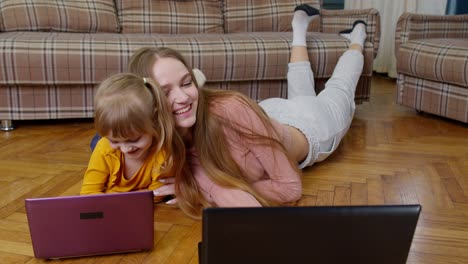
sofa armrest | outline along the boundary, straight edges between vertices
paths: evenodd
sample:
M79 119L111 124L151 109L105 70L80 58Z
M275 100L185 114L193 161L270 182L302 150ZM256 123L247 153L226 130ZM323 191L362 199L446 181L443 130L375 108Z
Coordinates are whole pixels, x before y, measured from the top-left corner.
M366 41L372 43L374 50L374 59L377 54L379 48L380 38L380 15L377 9L369 8L370 9L348 10L332 10L320 9L321 17L321 23L320 28L321 32L326 33L338 33L343 30L351 28L354 22L359 19L365 21L367 25L366 29L367 37Z
M468 15L429 15L410 13L404 13L399 17L396 28L395 37L395 54L397 54L400 45L414 39L441 38L468 38L468 27L466 26L468 22Z

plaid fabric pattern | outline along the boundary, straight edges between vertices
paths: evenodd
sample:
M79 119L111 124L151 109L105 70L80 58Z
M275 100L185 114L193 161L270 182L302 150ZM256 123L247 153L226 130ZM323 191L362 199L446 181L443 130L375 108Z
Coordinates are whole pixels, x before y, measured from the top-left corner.
M286 75L292 37L290 26L292 11L302 0L245 0L233 1L205 0L183 1L145 0L115 0L119 16L123 21L124 30L133 33L88 34L93 31L80 33L15 31L0 33L0 120L74 118L93 117L93 102L95 89L102 80L114 74L126 71L129 58L137 49L147 46L168 46L180 51L192 67L201 69L208 78L207 86L219 89L239 90L258 101L272 97L287 97ZM308 33L307 40L309 54L316 81L316 90L320 91L332 73L340 56L348 48L349 42L337 34L321 33L317 31ZM371 36L366 43L364 52L365 60L363 73L356 89L356 104L369 99L375 44L376 37ZM228 9L229 28L243 31L236 33L225 34L220 28L226 20L221 15ZM334 13L325 16L326 22L315 26L331 30ZM355 19L345 17L342 23L343 28L349 27ZM357 17L375 21L371 27L378 26L377 18L371 18L359 13ZM189 17L178 14L194 13L194 9L203 16ZM47 0L22 0L29 3L42 3ZM317 0L311 3L318 8L322 2ZM265 20L267 14L275 14L273 19ZM0 13L3 4L10 1L0 2ZM379 32L374 29L367 29L371 32ZM239 21L243 16L247 22ZM153 33L157 31L166 33Z
M92 118L94 113L93 101L97 85L0 85L0 120L22 120L45 119L84 118ZM258 102L264 99L272 97L287 97L287 80L278 80L276 81L256 81L222 82L211 82L206 84L205 87L216 89L237 90L249 96ZM356 90L355 103L361 103L368 100L369 96L369 90L371 77L361 77ZM319 91L323 89L326 79L316 79L316 90Z
M97 87L96 85L53 85L0 85L0 120L22 120L45 119L83 118L92 118L94 113L94 108L93 103L94 97Z
M419 39L440 38L461 38L468 39L468 15L451 15L447 16L425 15L409 13L406 13L401 15L397 23L395 46L396 51L398 51L400 45L411 40Z
M337 34L341 31L347 29L352 28L353 23L357 20L362 20L367 23L366 30L367 37L366 42L372 43L374 50L374 57L376 57L378 52L380 41L380 18L378 10L374 9L348 10L327 10L321 9L321 23L320 27L322 33L333 33Z
M397 57L398 85L397 103L422 111L468 123L468 15L449 15L442 16L405 13L398 19L395 40L395 52Z
M193 67L201 69L211 81L285 80L290 53L291 32L276 32L225 34L185 34L181 35L141 34L75 34L51 32L4 32L0 41L0 60L2 64L0 75L0 84L45 84L49 85L72 84L96 84L111 75L126 70L128 59L137 49L147 46L167 46L179 50ZM316 78L329 78L340 56L348 47L348 42L337 34L309 33L307 40L309 55ZM366 49L366 64L363 75L372 76L371 64L373 49L370 44Z
M76 118L92 118L94 113L93 105L94 95L98 85L48 85L44 86L30 85L13 85L11 86L0 86L0 119L10 119L14 120ZM281 81L256 81L234 82L211 82L206 84L205 87L214 89L237 90L249 96L257 101L272 97L279 97L286 98L287 94L287 82L283 80Z
M434 39L425 39L413 40L401 45L397 57L397 63L398 72L404 74L438 82L442 82L460 86L468 87L468 39L445 39L438 38Z
M468 88L450 84L427 80L402 74L399 73L397 83L398 88L397 97L397 103L403 105L413 108L417 110L449 118L463 122L468 123Z
M102 32L119 32L120 29L113 0L77 0L73 1L55 0L2 0L0 3L0 31L51 31L74 32L85 32L89 33Z
M315 0L309 1L297 0L224 0L224 28L226 33L253 32L271 32L292 31L291 22L294 8L298 5L306 2L310 5L318 9L321 7L321 0ZM312 23L309 28L309 31L319 32L319 24Z
M156 33L179 34L202 33L224 33L221 7L223 2L216 0L180 1L156 0L116 0L116 3L122 28L122 33Z
M0 41L0 60L3 64L0 68L0 119L35 119L92 117L92 108L93 88L102 80L113 74L126 71L129 57L139 48L146 46L167 46L179 50L193 67L201 69L206 75L211 86L223 89L232 89L241 91L258 101L273 96L286 97L286 77L292 32L274 33L269 32L245 34L189 34L185 35L137 34L77 34L50 32L4 32ZM308 38L309 55L315 76L318 80L317 89L321 89L324 80L330 77L338 59L347 48L348 42L335 34L309 33ZM372 74L373 46L369 44L365 50L365 61L364 72L356 92L356 103L369 100L369 81Z

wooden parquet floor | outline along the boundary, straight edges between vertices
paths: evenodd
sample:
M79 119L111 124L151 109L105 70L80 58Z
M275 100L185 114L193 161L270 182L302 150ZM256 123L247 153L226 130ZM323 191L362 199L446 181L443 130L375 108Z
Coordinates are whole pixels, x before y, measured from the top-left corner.
M376 76L373 81L371 102L358 106L352 126L336 152L326 161L304 170L303 181L304 196L297 204L302 205L355 205L378 204L407 204L420 203L423 207L407 263L468 263L468 128L464 124L425 114L419 114L412 110L395 104L395 81ZM48 261L34 259L24 206L24 199L28 197L39 197L73 195L78 194L90 153L88 143L94 132L91 120L69 120L61 121L19 122L13 132L0 132L0 263L44 263ZM155 246L152 251L136 253L89 257L56 261L62 263L198 263L197 244L201 237L201 222L185 217L178 208L158 204L155 208Z

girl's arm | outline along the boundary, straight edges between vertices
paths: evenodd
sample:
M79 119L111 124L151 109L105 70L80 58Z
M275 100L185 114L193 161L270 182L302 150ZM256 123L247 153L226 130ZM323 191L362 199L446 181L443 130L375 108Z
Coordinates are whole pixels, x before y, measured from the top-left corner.
M90 158L89 162L88 167L85 173L81 190L79 194L93 194L104 193L106 189L106 183L108 182L111 172L109 165L109 159L112 157L106 157L104 149L106 149L105 138L99 140Z

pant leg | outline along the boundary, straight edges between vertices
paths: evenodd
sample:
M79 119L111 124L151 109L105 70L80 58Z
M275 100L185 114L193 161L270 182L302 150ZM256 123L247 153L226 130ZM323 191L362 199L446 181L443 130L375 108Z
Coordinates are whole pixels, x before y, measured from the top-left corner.
M319 111L313 111L319 105L313 102L318 100L316 96L298 96L291 99L275 98L271 98L261 101L259 104L270 118L279 122L280 124L290 126L296 128L303 133L307 140L308 144L308 153L306 158L299 164L299 168L301 169L307 166L311 166L318 158L319 150L319 142L316 136L320 134L316 131L318 122L317 120ZM300 100L306 98L309 100ZM297 102L298 98L301 102Z
M327 82L323 91L317 96L320 98L327 98L336 104L333 105L340 107L338 116L343 116L347 113L352 116L354 114L355 106L354 100L356 87L362 72L364 62L364 58L362 53L356 50L347 50L340 58L331 77Z
M94 151L94 149L97 143L101 138L98 133L96 133L91 140L90 145L91 152L92 151Z
M356 87L363 69L364 59L363 54L356 50L348 50L340 58L336 66L332 76L327 82L323 91L317 97L317 102L318 106L314 110L320 112L317 119L316 137L318 138L320 149L317 161L321 161L328 157L338 146L341 140L347 132L353 119L355 110L355 104L354 100ZM303 99L298 98L301 102L307 99Z
M315 93L314 76L311 67L310 61L306 61L302 62L288 63L288 72L287 76L288 84L288 100L297 96L314 96L317 94Z
M270 117L283 124L295 127L301 131L307 139L309 144L309 152L306 158L298 167L302 169L326 158L336 149L349 127L353 118L355 106L354 101L354 97L355 89L363 68L363 55L358 51L351 50L344 53L338 62L332 76L325 86L325 89L317 96L296 96L288 100L277 98L273 98L262 101L260 105Z

